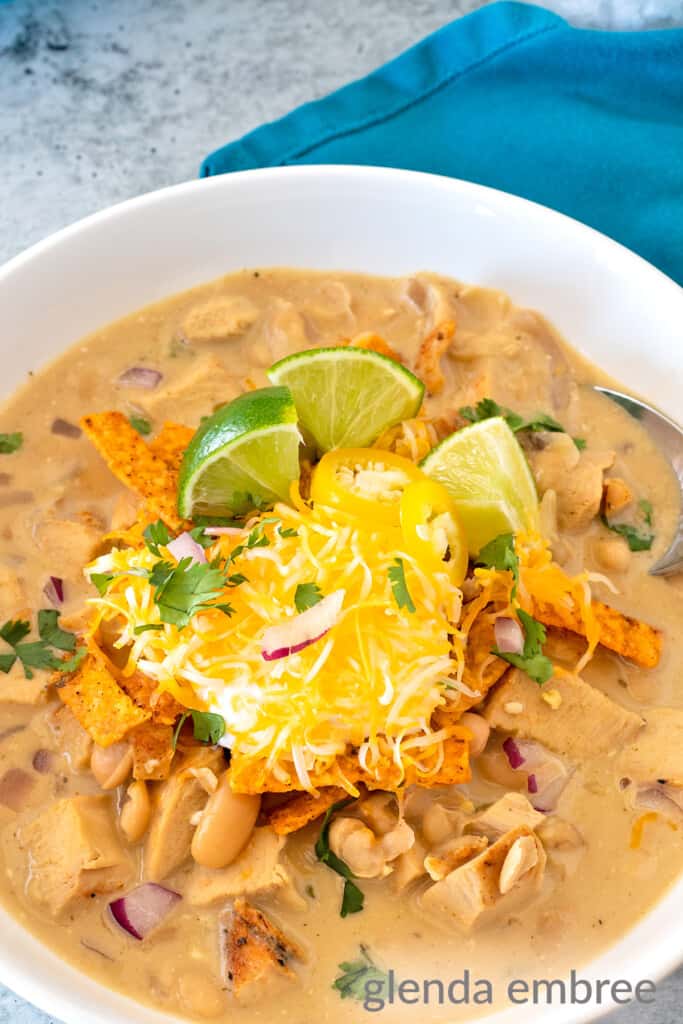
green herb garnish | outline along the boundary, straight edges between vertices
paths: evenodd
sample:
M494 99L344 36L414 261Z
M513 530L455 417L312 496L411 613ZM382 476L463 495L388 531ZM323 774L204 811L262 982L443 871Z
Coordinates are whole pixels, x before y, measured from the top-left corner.
M542 647L546 640L546 631L543 625L522 609L518 609L517 613L524 632L524 646L522 654L516 654L500 651L496 648L492 648L492 653L526 673L534 681L541 685L550 679L554 671L552 661L542 653Z
M283 538L291 538L299 536L297 528L285 527L279 526L278 531L279 535Z
M474 406L467 406L459 408L459 414L471 423L475 423L494 417L502 417L514 433L525 431L533 432L546 431L551 432L566 433L565 428L553 417L544 413L539 413L528 419L508 408L500 405L491 398L483 398ZM578 450L583 450L586 446L586 441L581 438L572 438Z
M643 498L638 501L638 508L644 524L643 527L627 523L617 523L610 521L604 514L600 517L604 525L611 531L623 537L627 542L629 549L633 552L651 550L655 535L652 529L653 523L653 507L650 501Z
M140 435L145 436L150 435L153 426L149 420L141 416L135 415L130 415L129 420L131 425Z
M348 865L334 854L329 845L329 832L333 815L353 802L353 798L349 797L338 801L329 808L324 816L320 834L315 846L315 852L318 859L338 874L345 880L340 914L344 917L362 910L364 905L364 894L352 880L355 878Z
M40 639L36 641L23 642L32 630L28 620L9 620L0 629L0 637L12 649L12 653L0 655L0 671L7 674L18 659L21 663L26 679L33 679L33 669L58 670L65 672L74 671L83 659L86 652L84 647L76 648L76 635L63 630L58 624L59 613L53 609L45 609L38 612L38 631ZM72 653L72 658L64 659L55 652Z
M221 715L198 711L193 711L182 714L176 724L172 739L172 750L176 750L178 739L183 725L188 718L192 718L194 738L201 742L216 745L225 733L225 722Z
M193 563L192 557L184 557L177 565L163 561L157 562L149 573L150 584L155 588L154 600L158 607L162 622L170 623L181 629L187 625L195 613L213 606L213 602L221 596L225 583L225 571L214 563Z
M514 582L511 596L515 596L519 579L519 560L515 550L513 533L507 533L498 536L484 546L480 551L475 560L476 564L502 571L511 571Z
M405 577L404 563L402 558L396 558L393 565L388 570L388 576L391 586L394 599L399 609L405 608L412 613L416 612L416 607L408 589Z
M169 530L165 523L160 519L155 522L148 525L143 532L144 539L149 550L158 557L161 557L160 546L167 546L172 538Z
M136 626L133 631L135 635L139 635L149 631L160 631L164 628L162 623L150 623Z
M13 433L0 433L0 454L9 454L15 452L22 446L24 438L23 433L19 432Z
M313 581L308 583L298 584L295 591L294 601L297 612L301 613L314 606L322 600L323 596L318 585Z
M375 964L364 944L360 944L360 957L353 961L339 963L338 968L341 973L333 983L332 988L338 991L342 999L350 998L359 1001L365 1001L369 995L376 997L381 996L382 988L388 984L388 975ZM377 990L370 993L366 990L369 982L382 986Z
M103 596L107 591L109 586L115 577L114 574L106 573L93 572L89 574L90 582L95 586L101 596Z

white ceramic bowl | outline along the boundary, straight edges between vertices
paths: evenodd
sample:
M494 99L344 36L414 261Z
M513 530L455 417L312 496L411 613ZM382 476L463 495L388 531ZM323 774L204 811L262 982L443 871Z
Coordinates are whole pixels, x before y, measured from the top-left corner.
M508 291L517 303L541 309L577 348L633 390L646 396L676 420L678 416L683 365L683 289L620 245L570 219L518 198L458 180L380 168L310 166L249 172L192 182L144 196L92 216L40 243L0 269L3 369L0 390L9 394L27 374L91 330L152 301L239 268L282 265L399 274L428 269ZM59 960L1 911L0 979L16 992L69 1024L158 1024L172 1019L103 988ZM659 979L683 957L683 880L619 944L579 973L589 978ZM605 1008L592 1005L545 1008L526 1006L497 1015L495 1024L574 1024L594 1018Z

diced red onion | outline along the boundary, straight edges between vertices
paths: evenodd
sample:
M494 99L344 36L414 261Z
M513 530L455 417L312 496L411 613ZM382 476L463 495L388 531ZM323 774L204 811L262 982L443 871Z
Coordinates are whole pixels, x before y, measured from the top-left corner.
M48 581L43 588L43 593L47 600L51 602L56 607L62 606L64 599L64 584L62 579L54 576L50 576Z
M537 810L549 813L554 810L573 773L573 769L567 766L563 760L550 752L541 744L534 741L519 740L517 746L520 754L524 760L525 770L529 771L528 788L531 803ZM535 788L532 788L532 778Z
M205 552L202 546L188 533L184 532L170 542L167 546L168 551L180 562L184 558L191 558L191 564L205 564L207 560Z
M521 627L516 620L506 617L500 617L495 620L494 628L495 640L497 649L503 653L522 654L524 647L524 635Z
M512 737L508 737L502 745L502 747L507 757L510 766L513 770L517 770L524 765L525 760L516 742Z
M239 527L219 526L209 526L204 528L205 535L210 536L233 536L241 535L244 531L244 529Z
M262 639L262 657L267 661L277 660L299 652L322 638L336 623L342 608L345 592L341 589L328 595L317 604L283 623L266 629Z
M62 418L58 417L53 422L51 426L51 432L56 435L68 438L75 439L79 438L83 432L79 426L68 421Z
M133 366L129 368L120 375L118 379L118 384L123 387L137 388L151 390L158 386L163 376L161 372L150 367Z
M537 780L535 774L532 773L528 776L527 785L528 792L531 794L538 794L538 785Z
M158 925L181 899L180 894L155 883L145 883L126 895L110 902L109 907L115 922L135 939L142 940Z

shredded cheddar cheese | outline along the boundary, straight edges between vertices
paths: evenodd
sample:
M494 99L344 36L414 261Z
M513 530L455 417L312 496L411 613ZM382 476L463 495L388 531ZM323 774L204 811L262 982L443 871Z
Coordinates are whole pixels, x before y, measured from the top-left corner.
M226 745L256 766L265 764L277 779L314 792L312 777L330 768L341 755L353 751L364 770L371 771L388 757L402 770L416 764L421 772L438 771L449 729L431 727L432 714L462 688L466 634L459 627L463 597L446 572L426 573L409 553L402 550L400 529L361 521L318 504L313 510L299 500L295 509L279 503L271 515L254 518L241 535L220 536L207 555L227 557L259 523L269 543L243 550L230 566L247 580L225 591L235 615L208 608L196 614L184 629L161 622L147 574L159 558L141 544L115 549L95 560L85 572L114 575L104 595L90 600L96 611L93 632L105 621L117 621L117 648L129 650L124 676L138 670L156 681L158 692L169 691L183 705L219 713L226 722ZM316 583L323 595L342 589L346 592L340 616L330 631L305 649L275 661L264 660L262 638L267 627L283 624L296 615L294 596L298 584ZM396 606L388 570L401 558L416 612ZM138 631L150 625L162 628Z

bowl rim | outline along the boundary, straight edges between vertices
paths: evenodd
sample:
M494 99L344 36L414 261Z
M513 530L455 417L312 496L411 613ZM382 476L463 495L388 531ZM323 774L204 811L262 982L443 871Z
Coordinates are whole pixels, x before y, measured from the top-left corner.
M683 308L683 288L652 264L614 239L567 215L522 197L483 185L448 176L379 166L324 164L310 164L249 170L190 180L145 193L106 207L76 221L38 241L0 265L0 284L17 272L28 270L35 260L93 228L105 229L120 218L156 204L172 202L200 191L230 189L246 179L265 188L272 182L287 178L304 181L326 177L332 182L353 179L370 183L388 179L406 183L407 187L422 187L487 203L556 225L582 243L590 242L643 282L643 286L666 292L671 301ZM58 992L38 971L34 974L15 963L0 948L0 979L15 993L51 1015L55 1013L74 1024L90 1024L100 1019L109 1023L116 1019L114 1007L100 1007L106 1016L99 1018L97 1006L84 1004L77 991L65 996L63 983ZM0 906L0 922L5 916L20 927L35 945L36 955L50 957L77 982L81 989L89 989L91 994L107 993L125 1005L132 1021L137 1010L162 1023L178 1019L97 982L62 958L23 927L19 919ZM640 976L658 982L683 962L683 950L664 940L657 944L643 945L637 955L630 954L623 966L638 969ZM530 1018L540 1023L552 1020L554 1024L579 1024L598 1019L619 1005L610 1000L603 1005L534 1006ZM621 937L578 972L582 976L607 953L614 949L659 907L683 894L683 879L679 878L650 910ZM522 1019L518 1008L495 1009L485 1020L501 1024Z

